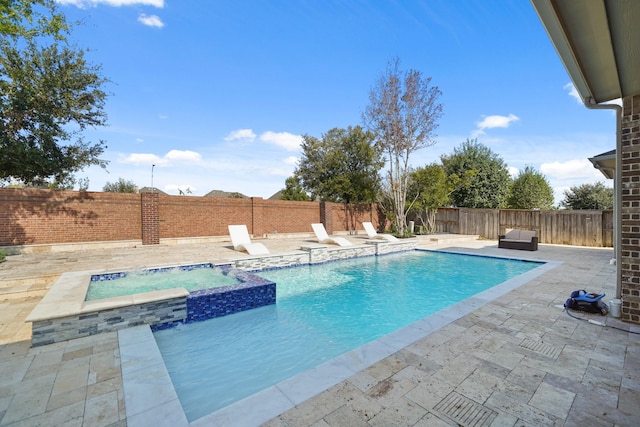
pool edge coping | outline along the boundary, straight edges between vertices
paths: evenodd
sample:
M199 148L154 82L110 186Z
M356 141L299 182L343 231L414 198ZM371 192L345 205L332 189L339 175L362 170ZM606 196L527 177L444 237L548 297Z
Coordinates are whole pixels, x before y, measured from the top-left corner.
M141 304L161 301L188 296L189 292L181 287L107 298L86 301L85 298L93 275L100 274L101 270L87 270L83 271L63 273L25 319L25 322L41 322L56 319L62 319L72 316L82 315L108 309L121 308Z
M123 381L128 427L148 426L149 419L165 420L170 419L180 425L195 427L214 425L226 425L257 426L266 422L395 353L453 322L560 266L564 262L547 260L533 260L525 258L493 256L488 257L540 263L537 267L470 297L357 348L353 349L315 367L309 369L200 418L188 422L154 338L150 347L146 351L153 353L154 347L160 357L161 369L153 373L166 376L162 382L171 388L164 392L176 395L177 407L174 400L168 405L166 401L142 410L134 406L131 410L133 414L129 415L131 401L127 401L127 387L131 388L131 384L144 384L145 378L134 374L142 375L145 371L139 370L125 374L124 366L131 361L121 354ZM126 340L130 330L146 327L151 335L151 329L147 325L134 328L129 328L118 331L119 341L121 336ZM442 252L461 255L482 256L477 254L454 251L426 249L427 251ZM157 393L158 382L154 380L145 394L152 394L153 389ZM137 341L136 346L141 347L147 341ZM137 352L145 354L145 348L140 348Z

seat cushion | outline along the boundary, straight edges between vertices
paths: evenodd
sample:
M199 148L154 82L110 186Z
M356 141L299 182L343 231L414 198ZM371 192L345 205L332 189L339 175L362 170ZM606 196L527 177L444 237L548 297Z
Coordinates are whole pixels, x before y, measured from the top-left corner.
M506 232L504 238L506 240L519 240L520 238L520 230L518 229L506 229Z
M535 231L525 230L521 230L519 240L527 241L529 242L531 241L534 236L535 238L536 233Z

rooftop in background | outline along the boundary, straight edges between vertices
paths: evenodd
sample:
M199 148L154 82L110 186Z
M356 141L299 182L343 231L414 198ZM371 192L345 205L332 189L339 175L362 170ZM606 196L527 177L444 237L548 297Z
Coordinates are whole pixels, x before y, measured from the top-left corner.
M168 195L167 193L154 187L142 187L139 191L139 193L158 193L164 195Z
M616 159L616 149L599 154L590 158L589 159L596 169L600 170L601 173L608 179L615 179Z
M229 198L249 198L249 196L247 196L241 193L237 192L230 192L219 190L213 190L208 193L204 195L204 197L208 197Z
M282 190L279 190L279 191L275 193L271 196L270 195L269 200L281 200L282 198Z

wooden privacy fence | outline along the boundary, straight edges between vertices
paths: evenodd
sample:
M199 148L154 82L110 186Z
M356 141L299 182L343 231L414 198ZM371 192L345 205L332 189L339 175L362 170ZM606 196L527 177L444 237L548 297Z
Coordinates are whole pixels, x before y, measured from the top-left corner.
M560 244L580 246L613 247L613 211L609 210L602 211L590 210L553 210L549 211L535 210L508 210L488 209L442 208L438 210L436 221L436 232L477 235L489 239L497 239L499 235L504 234L506 228L516 228L536 231L540 243Z

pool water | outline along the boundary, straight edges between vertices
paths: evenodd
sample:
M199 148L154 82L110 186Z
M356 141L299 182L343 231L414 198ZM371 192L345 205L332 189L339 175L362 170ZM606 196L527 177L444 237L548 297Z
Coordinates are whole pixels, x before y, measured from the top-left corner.
M236 285L240 282L234 277L225 275L222 269L214 267L210 264L151 270L143 270L128 272L93 276L89 286L85 300L87 301L148 292L182 287L189 291Z
M275 306L268 306L224 317L155 332L156 340L187 418L192 421L308 369L396 330L507 280L539 266L539 263L423 251L413 251L407 253L365 258L263 272L258 274L277 283L277 302Z

